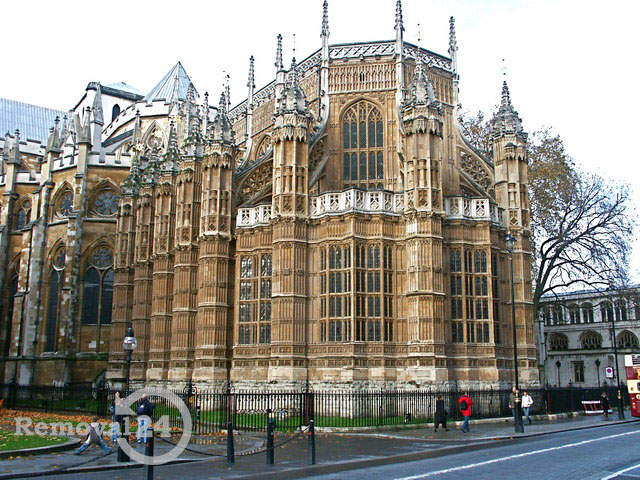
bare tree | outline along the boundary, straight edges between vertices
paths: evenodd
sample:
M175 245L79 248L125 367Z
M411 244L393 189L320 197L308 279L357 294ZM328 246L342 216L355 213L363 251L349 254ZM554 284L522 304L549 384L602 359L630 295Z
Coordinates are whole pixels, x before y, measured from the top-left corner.
M606 289L626 282L630 242L634 224L629 213L630 203L628 188L624 186L614 186L598 175L585 173L578 170L566 152L561 137L548 128L531 134L528 153L530 199L533 231L532 248L534 253L533 292L534 313L537 313L541 296L568 291L578 288ZM490 123L481 112L473 116L467 115L462 117L463 128L476 148L491 158Z

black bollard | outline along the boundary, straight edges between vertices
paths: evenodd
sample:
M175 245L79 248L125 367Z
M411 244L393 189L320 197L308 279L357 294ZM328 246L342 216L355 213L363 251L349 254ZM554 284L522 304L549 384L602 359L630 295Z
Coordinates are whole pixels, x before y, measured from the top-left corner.
M230 421L227 426L227 463L231 464L234 463L234 444L233 431L233 427Z
M266 464L270 465L274 465L274 435L275 423L274 419L269 419L267 426L267 448L266 453L267 455L266 460Z
M308 465L315 465L316 461L315 456L315 438L314 421L310 419L309 423L308 450Z
M145 444L145 456L149 458L154 458L154 431L151 427L147 429L147 438ZM153 480L154 476L153 470L154 466L153 465L145 464L143 470L143 476L145 480Z
M129 428L128 417L121 417L117 419L118 429L118 435L122 438L128 441L129 435ZM130 458L126 452L122 449L118 442L117 447L117 462L122 463L131 462ZM126 420L126 424L123 429L123 424Z

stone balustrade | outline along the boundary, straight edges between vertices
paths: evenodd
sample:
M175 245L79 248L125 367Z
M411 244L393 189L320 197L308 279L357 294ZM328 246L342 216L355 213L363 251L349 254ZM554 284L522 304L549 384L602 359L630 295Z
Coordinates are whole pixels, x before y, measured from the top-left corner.
M262 205L254 207L244 208L239 208L236 220L236 226L240 228L250 228L259 226L268 225L271 218L271 212L272 206L270 205Z
M489 221L497 225L503 225L503 212L497 205L490 203L489 199L460 197L450 197L445 199L445 210L447 219L463 219L481 221Z

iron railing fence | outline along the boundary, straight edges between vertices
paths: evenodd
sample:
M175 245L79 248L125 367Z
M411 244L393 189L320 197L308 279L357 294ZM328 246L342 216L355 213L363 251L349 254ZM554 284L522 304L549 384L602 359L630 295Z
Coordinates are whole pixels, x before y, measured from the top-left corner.
M313 418L316 427L369 427L427 423L434 419L436 400L442 395L450 421L462 419L458 401L463 391L459 389L385 390L321 391L201 391L189 385L181 390L170 390L184 401L191 415L194 433L203 434L218 432L231 423L235 429L247 431L265 431L268 418L275 418L278 430L293 430L305 425ZM14 384L0 384L0 392L8 408L66 413L76 413L111 417L114 392L101 387L77 386L21 386ZM617 389L614 385L600 388L565 387L559 388L551 387L528 390L534 401L530 414L582 411L582 400L600 400L602 390L606 390L612 409L617 408ZM473 402L472 419L512 416L509 406L511 393L510 389L466 389ZM153 395L149 399L154 405L153 420L157 421L163 418L174 429L183 429L183 420L178 408L162 397ZM623 387L624 404L629 405L627 389Z

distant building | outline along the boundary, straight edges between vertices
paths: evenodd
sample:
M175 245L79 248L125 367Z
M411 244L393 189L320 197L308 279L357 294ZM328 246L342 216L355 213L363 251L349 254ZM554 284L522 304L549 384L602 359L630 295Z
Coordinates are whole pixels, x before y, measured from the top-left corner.
M586 291L543 297L539 311L536 335L541 369L541 382L553 386L565 386L569 385L595 387L605 383L609 385L616 383L616 378L607 378L606 371L608 366L615 371L612 322L615 328L615 334L618 350L618 364L623 373L622 379L625 384L624 365L624 354L639 353L640 319L640 286L635 286L626 290Z

